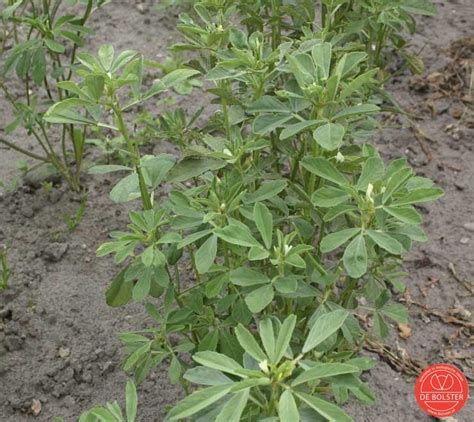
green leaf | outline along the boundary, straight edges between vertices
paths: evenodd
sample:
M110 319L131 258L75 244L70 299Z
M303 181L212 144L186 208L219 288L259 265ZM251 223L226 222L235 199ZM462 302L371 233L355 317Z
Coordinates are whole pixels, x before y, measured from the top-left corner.
M151 280L150 276L146 276L148 277L143 277L138 280L138 281L134 286L132 295L134 300L138 302L142 301L145 297L149 294L151 285ZM133 284L129 282L129 284L133 285Z
M119 181L110 192L110 199L116 203L122 203L130 201L139 197L140 196L139 185L138 177L136 173L132 173Z
M168 376L171 383L172 384L177 384L179 381L181 376L182 370L182 369L181 365L178 359L175 355L173 355L168 370Z
M404 0L402 3L401 8L410 13L428 16L437 16L437 10L436 6L429 0Z
M346 242L358 233L360 232L361 228L349 228L333 233L329 234L324 237L321 242L320 247L321 252L326 253L331 251L337 248Z
M256 117L252 125L252 129L254 133L260 135L264 135L273 131L278 128L283 126L286 122L293 118L292 115L280 114L261 114Z
M294 398L292 394L289 390L285 390L281 396L279 401L279 405L278 412L280 422L299 422L300 419L298 409Z
M337 65L336 72L342 78L352 71L357 65L367 57L366 53L358 51L354 52L346 53L338 63Z
M390 303L381 308L380 312L391 319L398 323L404 324L408 323L408 311L406 307L400 304L396 303Z
M276 290L280 293L287 294L296 292L298 285L298 281L295 277L289 276L285 276L287 277L279 277L273 281L273 284ZM303 263L305 261L300 257L298 258L302 260ZM304 268L306 267L301 267Z
M247 204L251 204L273 198L285 189L287 185L287 181L282 179L280 180L276 180L264 181L262 184L255 192L246 194L243 198L243 202Z
M396 255L401 255L403 251L403 246L394 238L388 234L380 231L371 230L367 230L368 236L380 247L384 249L390 253Z
M65 46L56 41L51 39L45 38L44 41L47 48L53 52L61 54L65 52Z
M349 416L341 409L337 406L324 400L318 398L304 393L296 392L296 395L303 401L312 408L318 413L324 417L330 422L353 422L353 419Z
M42 48L37 48L33 55L32 62L32 75L33 81L37 84L35 85L42 86L44 78L46 74L46 61L44 52Z
M385 188L385 192L383 193L382 202L384 204L392 197L393 193L399 189L412 175L413 173L412 169L406 167L402 167L394 172L394 173L389 179L387 183Z
M277 339L275 347L275 364L278 364L285 354L289 346L293 333L296 323L297 319L295 315L289 315L285 320L280 328Z
M215 229L214 233L220 238L225 241L229 243L241 246L248 247L252 247L254 246L261 247L260 243L253 237L248 227L242 224L238 224L234 223L222 228Z
M212 386L215 385L223 385L227 384L232 383L232 380L221 372L216 369L200 366L194 368L188 369L185 373L183 377L190 382L195 384Z
M282 131L280 134L280 140L284 140L294 136L294 135L323 122L320 120L308 120L306 121L300 122L286 126Z
M376 335L382 338L386 337L389 333L389 328L387 324L379 312L375 312L374 317L374 323L373 328Z
M225 161L211 158L206 158L186 157L177 164L174 167L170 172L167 179L170 182L183 182L198 176L208 171L214 171L224 167L228 164Z
M377 106L372 104L361 104L363 105L358 105L346 108L341 111L334 116L333 119L336 120L343 118L346 118L358 115L365 114L369 114L378 112L381 109Z
M267 207L261 202L256 202L253 209L253 215L256 226L259 231L262 238L267 249L270 249L272 243L273 217L271 213Z
M115 165L111 164L113 165L96 165L89 168L88 173L91 174L107 174L112 172L123 171L133 171L133 169L123 165Z
M152 245L145 249L141 255L141 259L143 263L146 267L150 267L153 263L154 259L154 246Z
M362 172L358 180L357 185L358 190L366 191L369 183L373 184L383 178L385 170L383 161L378 157L369 157L362 167Z
M242 366L233 359L223 354L211 351L196 352L192 357L196 362L204 366L224 372L236 375L238 371L243 369Z
M114 56L114 47L111 45L108 44L100 46L100 47L98 51L98 56L100 63L107 73L110 69L113 62Z
M439 188L429 188L427 189L420 189L414 190L403 196L402 198L398 199L392 203L392 206L397 206L408 205L417 203L421 203L433 201L443 196L445 192Z
M335 376L345 374L353 373L357 373L361 370L356 366L347 364L339 363L322 363L315 366L299 375L291 384L292 387L311 381L322 378Z
M270 363L275 363L275 337L274 333L272 320L269 318L265 318L260 321L259 326L259 331L260 337L266 353L269 359Z
M221 385L207 388L193 393L181 401L167 414L170 421L177 421L181 419L187 418L192 415L209 406L228 394L231 388L232 385Z
M367 253L364 236L360 234L350 242L345 251L343 257L343 262L346 269L350 277L354 278L358 278L365 274L367 270Z
M310 157L306 157L301 161L301 165L306 169L312 173L322 178L330 181L340 186L344 186L348 185L347 179L337 169L331 162L324 158L320 157L314 158Z
M263 351L258 343L255 339L253 335L240 323L235 329L235 333L240 344L244 350L258 362L262 362L268 359L266 355Z
M206 273L209 269L213 263L216 257L217 251L217 236L213 235L208 238L201 246L197 251L195 255L195 260L197 271L202 274Z
M126 387L126 408L127 422L135 422L137 410L137 405L138 399L135 385L132 381L128 381Z
M85 82L85 86L84 91L87 91L89 97L97 101L101 98L104 91L104 87L105 83L104 77L100 75L91 75L86 75Z
M241 420L241 416L246 407L250 392L250 388L246 388L233 396L227 403L219 414L215 420L215 422L238 422Z
M411 206L403 206L399 207L384 207L383 210L392 216L405 223L414 225L422 223L422 218L420 214Z
M368 71L358 76L353 80L343 89L342 89L341 93L339 97L342 100L349 97L353 93L370 81L376 75L379 70L380 69L376 68Z
M260 98L251 104L245 110L250 113L277 113L290 114L291 110L283 103L279 100L273 96L264 95Z
M248 257L249 261L256 261L263 260L269 257L269 252L265 249L261 247L255 247L255 246L250 249L248 253Z
M108 289L106 293L106 302L109 306L114 307L119 307L124 305L128 303L132 297L133 283L125 282L124 277L127 268L125 268L113 279L112 283Z
M354 211L357 211L357 208L353 205L340 205L329 209L327 213L325 214L323 218L325 222L329 222L333 220L337 217L341 215L350 213Z
M250 286L270 283L270 279L264 274L258 271L245 267L240 267L230 272L229 278L232 283L241 286Z
M335 207L340 204L346 201L350 198L350 195L344 191L335 187L324 187L314 192L311 198L312 203L316 207L320 207L324 208Z
M200 72L196 70L192 69L177 69L169 73L164 76L159 83L163 84L163 87L167 89L175 87L183 82L196 75L200 74Z
M330 72L331 60L332 48L331 43L327 42L315 45L312 50L312 55L314 62L319 69L321 69L323 79L325 80L328 79Z
M96 122L75 110L79 108L95 105L89 101L77 98L69 98L55 104L47 110L43 118L46 121L51 123L66 124L77 124L96 125Z
M245 297L245 301L247 305L251 312L256 313L261 311L272 302L274 295L273 285L266 285L261 287L254 290Z
M345 131L344 127L342 125L335 123L328 123L322 126L321 126L314 130L313 136L317 143L323 148L330 151L334 150L340 147L342 143Z
M337 310L322 315L317 318L310 331L303 347L303 353L306 353L313 349L324 341L337 331L344 323L349 314L346 310Z

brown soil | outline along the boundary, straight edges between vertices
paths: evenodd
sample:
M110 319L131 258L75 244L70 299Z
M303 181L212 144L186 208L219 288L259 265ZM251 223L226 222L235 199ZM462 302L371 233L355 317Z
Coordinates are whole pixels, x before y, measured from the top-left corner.
M11 287L0 295L0 421L51 421L53 416L62 416L68 421L76 421L80 412L93 404L123 398L126 377L120 367L123 355L116 333L140 328L143 316L139 306L129 306L124 309L111 309L105 304L104 292L116 269L110 260L95 258L94 250L106 239L109 231L123 228L127 209L113 204L108 198L110 179L88 177L86 183L89 194L84 218L76 230L70 234L62 218L65 213L74 213L78 206L78 198L58 186L50 193L24 185L12 193L0 188L0 242L11 242L10 261L13 271ZM377 395L378 403L371 408L352 402L346 409L359 422L431 421L417 406L413 394L415 378L410 373L410 358L421 366L438 362L451 362L461 368L469 379L473 381L472 327L469 323L473 303L471 286L474 279L474 157L473 149L474 121L472 104L467 96L470 77L468 59L473 57L473 32L468 32L474 13L471 0L458 0L447 2L436 1L440 10L437 18L419 18L418 34L412 39L413 51L421 49L426 65L426 76L414 77L407 73L394 80L388 89L413 116L415 130L404 117L389 121L376 140L386 159L406 156L419 174L433 178L446 192L446 197L421 209L426 218L425 227L430 239L406 259L408 292L404 300L418 302L428 308L412 304L410 308L411 318L406 339L395 334L387 341L397 359L370 353L381 362L365 377ZM112 43L118 49L137 49L152 59L160 60L166 56L166 47L176 38L175 17L154 12L150 2L139 3L117 0L95 15L91 25L97 32L89 47L93 50L102 43ZM164 364L139 387L140 421L162 421L168 405L174 403L181 395L180 388L168 384L167 368ZM15 160L21 158L14 152L0 149L0 181L9 181L16 175ZM456 417L459 422L473 421L474 407L472 399ZM4 100L0 98L1 121L6 123L10 115ZM28 413L35 399L41 402L41 413L36 417Z

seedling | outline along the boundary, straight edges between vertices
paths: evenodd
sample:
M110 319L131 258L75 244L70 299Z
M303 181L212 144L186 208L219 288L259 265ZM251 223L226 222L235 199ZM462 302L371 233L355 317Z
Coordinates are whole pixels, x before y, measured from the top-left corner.
M4 290L4 289L8 288L8 285L11 274L11 271L9 267L7 255L8 254L8 250L6 246L4 246L0 245L0 290Z
M81 199L80 204L74 215L70 215L69 213L64 214L63 218L70 232L73 232L78 226L82 220L86 207L87 202L87 198L83 197L85 198Z

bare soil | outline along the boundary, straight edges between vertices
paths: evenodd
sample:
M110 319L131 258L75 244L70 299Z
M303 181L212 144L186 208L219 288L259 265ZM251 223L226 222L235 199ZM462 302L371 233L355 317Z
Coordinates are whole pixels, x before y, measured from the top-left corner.
M401 299L410 302L410 327L401 327L406 338L395 333L387 342L391 352L366 352L381 362L365 377L379 398L377 405L368 408L352 401L346 409L359 422L430 421L416 404L413 394L416 369L430 363L450 362L461 368L470 381L474 381L471 313L473 309L472 283L474 279L474 118L472 104L468 97L474 49L473 0L448 1L436 1L440 10L437 18L418 18L418 32L411 41L413 51L420 51L426 65L425 75L415 77L407 72L392 80L389 91L412 116L416 129L404 117L388 118L376 141L385 158L407 157L418 173L434 179L447 192L444 198L421 209L426 219L425 227L430 239L406 259L408 293ZM108 197L111 179L86 177L88 199L84 219L72 234L62 219L65 213L73 214L79 206L79 198L58 185L49 193L25 184L12 193L0 187L0 243L11 242L10 261L13 272L10 288L0 294L0 422L51 421L53 416L60 416L74 422L83 410L94 404L123 398L126 377L120 367L123 356L117 332L139 329L143 325L140 305L113 310L105 305L104 292L116 270L111 260L95 258L95 251L110 231L123 228L128 210L111 202ZM161 60L166 56L166 47L176 40L175 15L157 13L150 2L116 0L95 15L90 25L97 31L89 46L92 51L104 42L111 43L118 49L136 49L152 59ZM181 396L180 388L169 384L165 363L139 387L139 421L163 421L166 408ZM15 160L21 158L15 152L0 149L0 180L6 182L16 176ZM474 421L474 405L471 398L463 410L455 416L458 422ZM0 135L10 115L4 99L0 97ZM32 415L33 400L40 400L42 410L37 417ZM193 97L199 106L200 97Z

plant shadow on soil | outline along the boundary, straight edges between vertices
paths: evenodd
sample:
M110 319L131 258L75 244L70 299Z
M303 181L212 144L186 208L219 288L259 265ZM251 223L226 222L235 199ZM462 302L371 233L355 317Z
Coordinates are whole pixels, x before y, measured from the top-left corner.
M62 416L67 421L76 421L81 412L94 404L123 398L126 377L120 367L123 355L116 333L143 327L143 314L138 304L119 309L108 308L103 295L116 269L111 260L95 258L95 250L107 237L107 232L125 227L128 208L111 204L108 195L112 180L106 177L93 178L87 177L88 199L84 218L73 234L68 232L62 216L67 212L73 215L80 201L63 187L56 187L49 193L26 184L13 193L0 192L0 243L8 241L12 244L9 258L13 271L10 288L0 295L0 421L51 421L53 416ZM447 192L444 198L420 210L425 214L429 242L419 246L406 261L408 293L404 296L465 324L449 324L416 305L410 307L411 320L405 340L395 332L387 341L403 366L409 356L422 364L451 362L460 367L471 382L474 359L469 343L472 332L469 311L474 303L466 285L474 279L474 143L474 115L466 87L469 83L468 59L472 61L474 53L474 34L468 32L469 23L473 23L474 11L470 0L448 2L436 1L440 14L435 18L419 18L418 34L412 38L413 52L421 49L426 66L425 76L417 77L406 74L394 79L389 89L405 108L422 119L416 120L419 130L414 132L402 118L386 123L400 127L382 130L377 143L385 159L405 156L420 174L434 179ZM165 47L176 39L175 18L154 13L150 2L115 1L97 14L90 24L97 32L89 47L94 50L103 43L112 42L117 49L135 49L158 61L166 56ZM396 361L386 362L376 354L366 352L381 362L365 377L379 399L375 406L367 407L353 401L345 407L357 422L432 421L418 408L413 395L415 378L395 369ZM167 406L176 402L181 396L180 387L169 385L166 364L162 364L139 388L139 421L163 421ZM15 153L1 149L0 154L0 179L5 180L14 176ZM472 420L474 408L472 398L456 417L458 422ZM32 407L35 399L41 403L41 412L34 417ZM5 119L6 105L0 98L0 110ZM201 99L196 95L193 99L199 107ZM457 280L449 268L451 263L456 272ZM162 151L158 144L154 152Z

